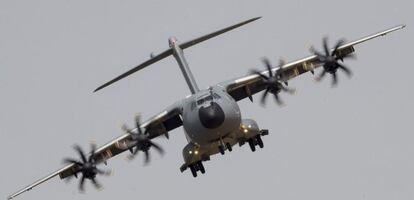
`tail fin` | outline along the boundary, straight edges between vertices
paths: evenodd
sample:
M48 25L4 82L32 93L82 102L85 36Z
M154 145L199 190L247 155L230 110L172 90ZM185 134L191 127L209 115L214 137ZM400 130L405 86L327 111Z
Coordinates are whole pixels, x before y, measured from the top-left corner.
M173 50L170 48L159 54L154 56L150 59L139 65L122 74L106 83L100 86L96 89L93 91L95 92L104 88L119 80L128 76L135 72L140 70L148 66L169 56L173 54ZM179 45L181 49L185 49L192 46L219 35L249 23L259 19L262 17L257 17L242 22L226 28L220 30L200 37L183 43Z

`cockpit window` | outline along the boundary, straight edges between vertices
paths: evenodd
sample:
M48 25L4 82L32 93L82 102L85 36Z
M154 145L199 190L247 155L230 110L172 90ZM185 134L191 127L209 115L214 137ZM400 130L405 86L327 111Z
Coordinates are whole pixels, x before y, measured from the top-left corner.
M221 98L218 94L214 93L211 95L205 96L200 98L200 99L197 100L197 105L201 105L205 103L205 102L209 102L213 100L213 98L215 99L219 99Z
M213 97L209 95L209 96L202 98L198 100L197 101L197 105L200 105L205 103L206 102L212 101L213 99Z

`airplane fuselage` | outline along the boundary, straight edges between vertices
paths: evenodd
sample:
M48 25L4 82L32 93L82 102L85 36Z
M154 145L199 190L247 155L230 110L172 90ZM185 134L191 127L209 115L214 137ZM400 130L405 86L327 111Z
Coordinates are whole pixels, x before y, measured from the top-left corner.
M223 154L225 149L231 151L231 147L237 143L242 144L250 139L250 143L254 143L252 138L256 137L261 133L255 121L250 119L242 120L240 110L236 101L222 88L218 86L212 87L206 90L200 90L192 74L179 43L175 37L171 37L168 41L173 55L181 69L183 75L192 94L184 100L182 110L182 116L183 126L188 143L183 150L183 155L185 163L181 169L183 170L189 166L193 170L195 165L201 165L200 162L204 160L208 160L210 156L219 152Z

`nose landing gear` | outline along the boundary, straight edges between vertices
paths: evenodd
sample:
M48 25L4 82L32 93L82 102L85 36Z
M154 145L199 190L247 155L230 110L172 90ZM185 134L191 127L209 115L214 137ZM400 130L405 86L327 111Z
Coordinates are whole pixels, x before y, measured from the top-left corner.
M205 173L205 169L203 165L202 161L197 161L199 162L189 165L189 167L193 176L193 177L197 177L197 172L199 171L203 174Z
M220 154L224 155L225 153L226 148L230 153L232 150L232 146L231 144L227 142L228 143L223 143L225 142L221 139L220 139L218 147L218 149L220 153Z

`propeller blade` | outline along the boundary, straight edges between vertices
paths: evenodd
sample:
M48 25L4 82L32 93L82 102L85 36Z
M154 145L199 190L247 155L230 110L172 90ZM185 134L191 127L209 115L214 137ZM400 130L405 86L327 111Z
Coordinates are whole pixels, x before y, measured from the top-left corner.
M132 154L134 156L136 156L138 154L139 150L139 148L137 146Z
M284 59L280 59L279 62L278 68L279 66L279 68L285 65L286 63L286 61Z
M84 187L85 177L83 174L79 183L79 191L83 192L84 191Z
M316 79L316 81L321 81L322 79L326 74L326 70L324 68L323 70L318 76Z
M83 163L80 162L76 160L69 158L65 158L63 162L66 164L74 164L79 166L83 166Z
M259 76L265 80L266 80L270 79L266 76L260 73L262 72L255 70L250 70L251 72L251 74L255 74Z
M282 86L281 85L281 89L285 92L290 93L288 94L293 94L297 91L295 89Z
M92 162L94 158L96 149L96 144L95 143L91 143L91 148L90 155L88 159L88 162Z
M330 54L328 44L328 38L326 35L323 39L323 46L325 54L325 56L329 56Z
M322 60L320 59L325 57L325 55L324 55L320 52L316 50L312 45L309 50L310 50L311 53L316 55L321 62Z
M102 187L97 181L95 178L92 178L91 180L96 189L100 189Z
M262 95L261 100L262 101L260 101L262 105L265 105L267 95L268 95L269 90L268 86Z
M332 73L332 86L336 86L338 82L338 79L336 73Z
M78 153L80 155L81 159L83 162L84 163L88 162L87 161L86 157L84 153L79 145L75 145L74 148Z
M147 150L148 151L144 151L145 155L145 164L148 164L150 160L149 151Z
M138 134L142 134L142 131L140 127L140 116L137 114L135 117L135 121Z
M338 63L338 65L339 69L340 69L345 72L345 74L349 77L353 76L352 75L352 73L350 69L342 64Z
M268 58L263 58L262 61L265 65L269 74L269 77L272 77L273 75L271 68L271 66L270 62Z
M130 134L134 134L131 130L131 128L130 130L126 124L123 124L121 128L122 128L123 131Z
M149 142L153 148L154 147L162 156L164 154L164 150L157 144L150 141Z
M336 43L336 44L334 48L334 50L331 55L331 56L335 56L337 53L338 48L344 44L345 42L345 40L341 39Z
M112 171L110 170L104 170L98 169L95 171L99 174L103 175L108 176L112 174Z
M273 95L277 104L280 106L283 105L283 102L279 97L277 93L274 93Z

